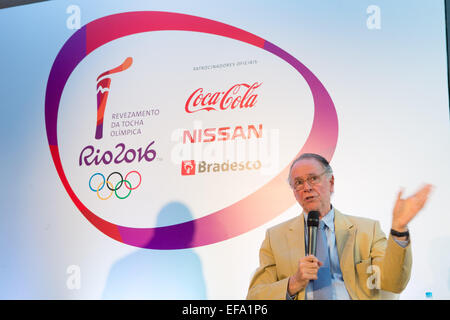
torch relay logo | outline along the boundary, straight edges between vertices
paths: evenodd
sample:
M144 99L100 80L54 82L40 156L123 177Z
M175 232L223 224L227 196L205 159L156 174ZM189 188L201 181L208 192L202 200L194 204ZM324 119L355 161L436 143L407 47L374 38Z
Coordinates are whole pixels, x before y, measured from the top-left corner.
M141 174L137 171L131 171L123 178L121 173L117 172L112 172L106 180L103 174L98 172L92 175L89 180L89 187L92 191L96 192L97 196L100 200L108 200L114 193L118 199L126 199L131 193L131 191L137 189L142 181ZM108 150L101 154L99 149L96 149L92 144L83 148L80 154L79 161L79 166L85 165L88 166L92 164L98 165L102 164L107 165L111 163L119 164L124 161L128 163L132 162L137 159L139 162L144 159L150 162L155 158L156 152L151 147L155 141L151 141L144 152L143 147L136 150L130 147L127 151L124 143L120 143L115 146L120 152L114 156L113 152ZM105 111L111 83L111 79L109 75L127 70L133 64L133 59L129 56L118 66L102 73L97 78L97 117L95 135L95 139L100 140L103 136L103 123ZM132 173L139 175L139 182L133 187L131 182L127 178ZM110 195L104 196L99 193L105 186L110 190ZM123 185L129 191L124 195L119 195L117 192ZM102 177L101 183L95 182L95 189L91 184L93 177ZM120 176L120 180L115 183L111 182L111 177L113 174ZM94 156L94 154L95 148L96 152Z
M116 73L124 71L132 65L133 59L128 56L122 64L117 67L102 73L98 76L97 81L97 122L96 126L95 139L101 139L103 135L103 123L107 100L110 89L111 79L106 76Z

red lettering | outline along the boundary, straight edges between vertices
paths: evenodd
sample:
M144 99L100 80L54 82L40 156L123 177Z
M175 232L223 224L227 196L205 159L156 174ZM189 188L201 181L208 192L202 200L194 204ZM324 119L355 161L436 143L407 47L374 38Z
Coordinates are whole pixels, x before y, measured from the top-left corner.
M251 86L245 83L236 84L226 91L220 92L209 92L203 95L203 88L200 88L194 91L189 97L185 105L185 111L188 113L193 113L202 110L210 111L213 110L220 110L235 109L250 108L256 105L258 95L253 92L260 87L262 83L255 82ZM245 92L240 88L246 88Z
M236 127L235 128L234 133L232 137L232 141L233 140L238 137L240 137L244 139L246 139L242 126L238 126Z
M193 98L194 98L194 101L192 105L194 107L198 105L203 96L202 93L203 92L203 88L199 88L192 93L186 102L185 107L185 111L188 113L193 113L201 110L205 110L209 111L211 110L215 110L215 108L211 107L207 107L195 110L190 108L190 105Z
M213 128L199 129L195 129L191 131L187 130L183 131L183 144L190 143L207 142L222 141L233 140L238 138L243 139L248 139L252 138L252 134L256 139L262 138L263 126L262 124L259 124L257 129L256 125L249 125L245 130L243 126L229 127Z
M229 127L223 127L218 129L218 135L222 137L220 137L219 136L218 141L225 141L230 139L230 135L228 131L231 128Z
M196 141L196 131L195 129L192 136L189 130L185 130L183 133L183 144L187 143L186 142L186 138L188 138L191 143L197 142Z
M248 128L248 137L250 140L251 136L251 132L253 131L255 134L256 138L261 138L262 136L262 124L259 124L259 130L258 132L254 125L249 125Z
M205 95L201 102L201 105L204 106L206 105L206 102L205 102L208 97L211 97L211 93L209 93Z
M215 135L215 128L209 128L205 129L203 133L204 133L205 139L204 138L203 142L211 142L215 141L216 136ZM209 139L205 138L208 137Z
M219 99L221 94L220 92L217 92L213 94L209 102L209 105L213 105L217 104L217 103Z

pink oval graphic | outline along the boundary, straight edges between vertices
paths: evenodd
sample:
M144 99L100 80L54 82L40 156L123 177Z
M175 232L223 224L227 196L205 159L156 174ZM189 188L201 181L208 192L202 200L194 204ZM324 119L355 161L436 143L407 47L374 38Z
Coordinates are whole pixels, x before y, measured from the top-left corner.
M311 131L304 145L298 153L312 152L322 154L329 162L334 154L338 135L338 120L333 102L326 89L313 73L294 57L279 47L255 35L241 29L216 21L190 15L167 12L142 11L121 13L100 18L87 24L72 35L63 46L54 61L47 84L45 103L45 113L46 129L51 155L57 171L65 189L74 203L87 220L107 236L126 244L142 248L157 249L180 249L208 245L235 237L251 230L269 221L285 211L296 202L286 181L289 169L289 164L274 178L249 196L227 207L195 220L169 226L152 228L133 228L114 224L99 217L87 208L80 200L74 192L68 181L62 166L58 145L57 128L58 111L62 93L69 76L80 62L94 50L113 40L138 33L169 30L198 32L217 35L237 40L257 47L272 53L288 63L299 72L306 81L312 93L314 104L314 118ZM192 241L188 245L183 239L184 234L192 233L195 229Z

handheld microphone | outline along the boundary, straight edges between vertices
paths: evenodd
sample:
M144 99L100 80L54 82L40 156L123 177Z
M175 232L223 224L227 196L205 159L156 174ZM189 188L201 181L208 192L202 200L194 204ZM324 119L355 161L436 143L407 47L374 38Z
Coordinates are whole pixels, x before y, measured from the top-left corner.
M317 236L317 232L319 224L319 217L320 215L318 211L310 211L308 214L307 218L308 234L308 254L311 255L316 255Z

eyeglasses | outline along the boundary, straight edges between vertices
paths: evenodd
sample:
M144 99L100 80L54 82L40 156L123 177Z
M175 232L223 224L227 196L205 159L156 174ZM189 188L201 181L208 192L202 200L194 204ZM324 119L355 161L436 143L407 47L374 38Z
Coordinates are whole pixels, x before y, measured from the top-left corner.
M321 176L325 174L327 172L326 170L321 173L322 174L316 175L310 175L305 179L298 178L294 180L293 184L291 185L293 189L294 189L297 191L304 189L306 180L310 186L312 186L316 185L320 182L321 178Z

